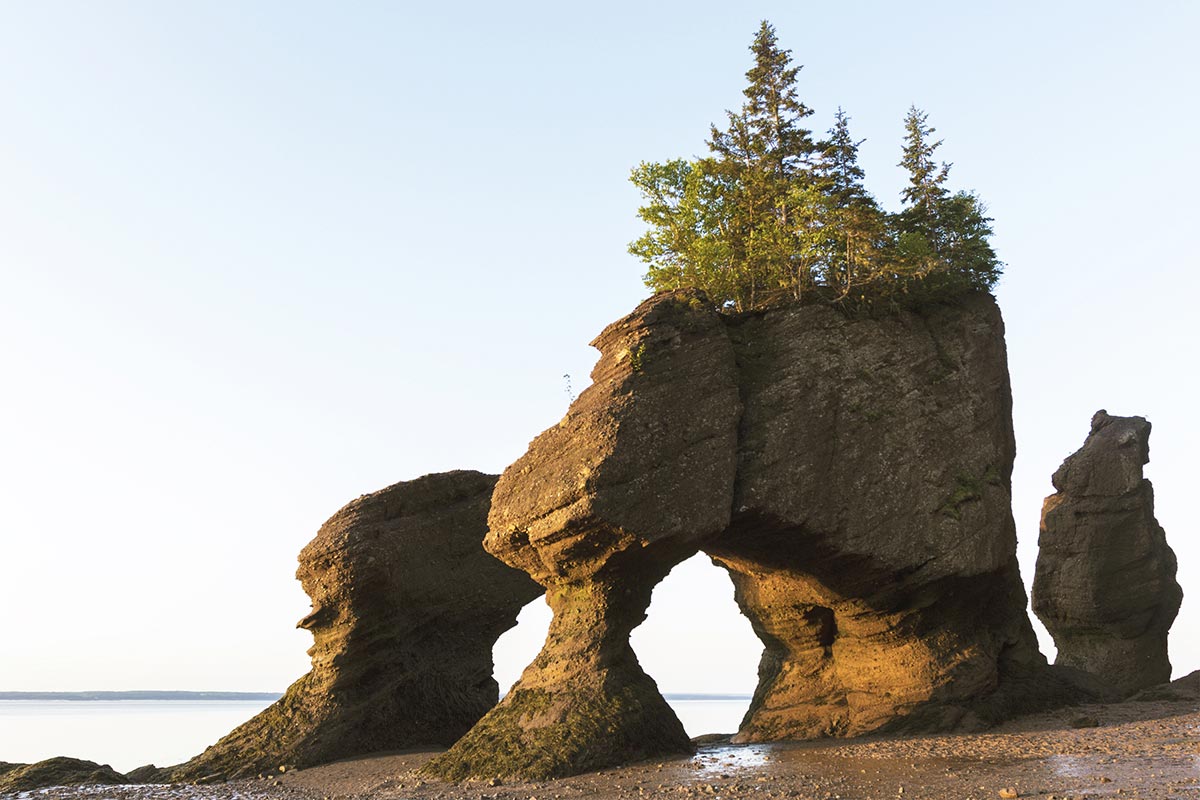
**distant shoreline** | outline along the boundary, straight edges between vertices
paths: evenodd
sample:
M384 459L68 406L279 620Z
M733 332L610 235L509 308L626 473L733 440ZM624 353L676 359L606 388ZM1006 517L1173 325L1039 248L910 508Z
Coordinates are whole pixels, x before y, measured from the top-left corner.
M273 701L281 697L282 693L242 692L162 691L85 691L81 692L0 692L0 701L121 701L134 700L157 701ZM664 698L668 700L693 701L749 701L753 696L749 694L701 693L665 693Z
M118 701L127 700L168 701L258 701L275 700L281 697L282 693L242 692L166 691L86 691L82 692L0 692L0 701Z

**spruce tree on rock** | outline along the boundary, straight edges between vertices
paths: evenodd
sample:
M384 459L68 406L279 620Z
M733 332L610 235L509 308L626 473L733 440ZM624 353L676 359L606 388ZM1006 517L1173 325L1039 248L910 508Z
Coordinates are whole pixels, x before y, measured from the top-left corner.
M907 280L904 288L919 301L944 298L969 290L990 290L999 278L1001 265L988 240L993 232L984 206L973 193L961 192L951 195L945 187L950 167L947 163L937 164L933 155L943 141L931 141L935 129L927 124L928 115L914 106L910 108L905 120L906 135L901 164L909 173L909 184L901 193L908 206L895 217L898 260L910 277L920 278L920 284Z
M817 143L802 122L813 112L799 100L796 84L800 67L793 65L789 50L780 49L773 26L763 21L750 48L754 58L740 110L726 112L727 127L711 126L708 157L638 165L630 176L645 200L638 213L649 229L628 248L649 265L644 282L654 290L694 287L704 290L718 308L752 309L784 301L834 303L848 312L867 313L952 299L965 291L992 288L1002 267L988 241L993 232L984 206L972 192L950 193L946 186L950 166L934 158L941 144L923 111L913 107L907 112L901 165L910 173L903 193L904 207L898 214L885 214L864 187L857 142L850 133L848 116L839 108L827 140Z
M908 206L898 217L901 250L923 264L922 269L927 271L935 267L938 246L939 211L948 193L945 186L951 164L938 164L934 158L935 151L943 144L942 140L932 141L931 136L937 130L927 124L928 114L912 105L905 118L905 137L902 158L899 164L909 172L909 185L902 190L902 198Z
M827 197L828 207L826 225L830 231L828 238L830 246L823 261L823 284L827 288L830 301L836 303L862 299L889 271L885 263L886 227L884 215L863 184L864 172L858 162L858 148L862 140L857 141L850 135L848 115L839 107L828 139L822 143L821 159L817 174L822 193Z
M764 20L750 48L755 63L747 73L746 99L740 112L727 111L728 128L723 131L712 125L709 147L722 181L730 188L730 245L735 260L734 269L749 279L744 292L732 299L739 308L757 306L764 296L795 286L797 295L813 282L810 264L805 263L796 242L806 218L797 207L804 195L796 190L811 182L811 164L817 149L810 130L801 126L800 121L814 113L798 99L796 80L800 67L791 65L790 51L779 48L774 27Z

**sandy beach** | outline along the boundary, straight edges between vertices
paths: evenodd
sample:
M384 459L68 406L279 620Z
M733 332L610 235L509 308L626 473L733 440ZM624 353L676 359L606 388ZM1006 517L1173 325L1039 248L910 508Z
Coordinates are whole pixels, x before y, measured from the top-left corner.
M203 786L151 786L54 788L7 796L27 800L50 800L174 798L181 800L324 800L333 798L527 800L569 800L573 798L697 797L744 798L812 798L816 800L875 800L879 798L932 798L936 800L981 800L1015 796L1062 800L1069 798L1200 798L1200 706L1192 699L1075 707L1021 718L984 733L755 745L703 744L692 757L650 762L552 782L512 783L472 782L453 784L427 781L415 772L437 751L408 752L367 757L245 781Z

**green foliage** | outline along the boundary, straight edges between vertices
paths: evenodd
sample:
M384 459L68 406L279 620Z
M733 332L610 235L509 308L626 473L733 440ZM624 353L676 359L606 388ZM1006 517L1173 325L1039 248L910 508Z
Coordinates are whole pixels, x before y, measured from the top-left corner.
M717 306L746 310L785 301L830 303L847 309L869 311L939 302L969 291L993 288L1002 267L989 243L992 231L985 207L973 193L947 190L949 167L933 158L942 141L933 141L925 112L912 107L905 120L906 135L900 164L910 175L902 195L905 207L897 213L884 212L864 187L857 142L850 133L848 116L839 108L827 138L818 142L801 122L814 113L799 100L796 84L800 66L792 66L790 52L779 48L774 28L764 20L750 48L754 58L741 110L726 112L727 128L711 127L708 157L639 164L630 176L645 200L638 213L648 228L628 249L647 264L645 284L657 291L694 287L704 290Z
M630 365L633 372L638 374L642 371L644 364L644 359L646 348L644 343L640 343L636 350L630 350Z
M983 481L968 473L961 473L956 476L956 485L948 495L944 498L937 511L955 520L959 520L961 516L961 507L966 504L981 499L983 495L983 482L995 482L987 480L987 473Z

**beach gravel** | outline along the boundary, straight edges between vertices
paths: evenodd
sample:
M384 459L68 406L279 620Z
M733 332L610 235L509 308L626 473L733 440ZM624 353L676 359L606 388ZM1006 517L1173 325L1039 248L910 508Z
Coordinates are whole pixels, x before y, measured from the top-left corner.
M103 786L56 788L4 795L5 800L149 800L337 800L357 798L388 800L570 800L574 798L754 798L758 800L871 800L921 798L936 800L992 800L1007 797L1065 800L1086 798L1200 800L1200 703L1191 698L1076 707L1016 719L986 733L890 737L783 744L702 744L695 756L645 762L637 765L547 782L476 781L454 784L428 780L416 771L438 751L410 752L361 758L259 779L201 786ZM1081 716L1097 721L1094 727L1073 727Z

